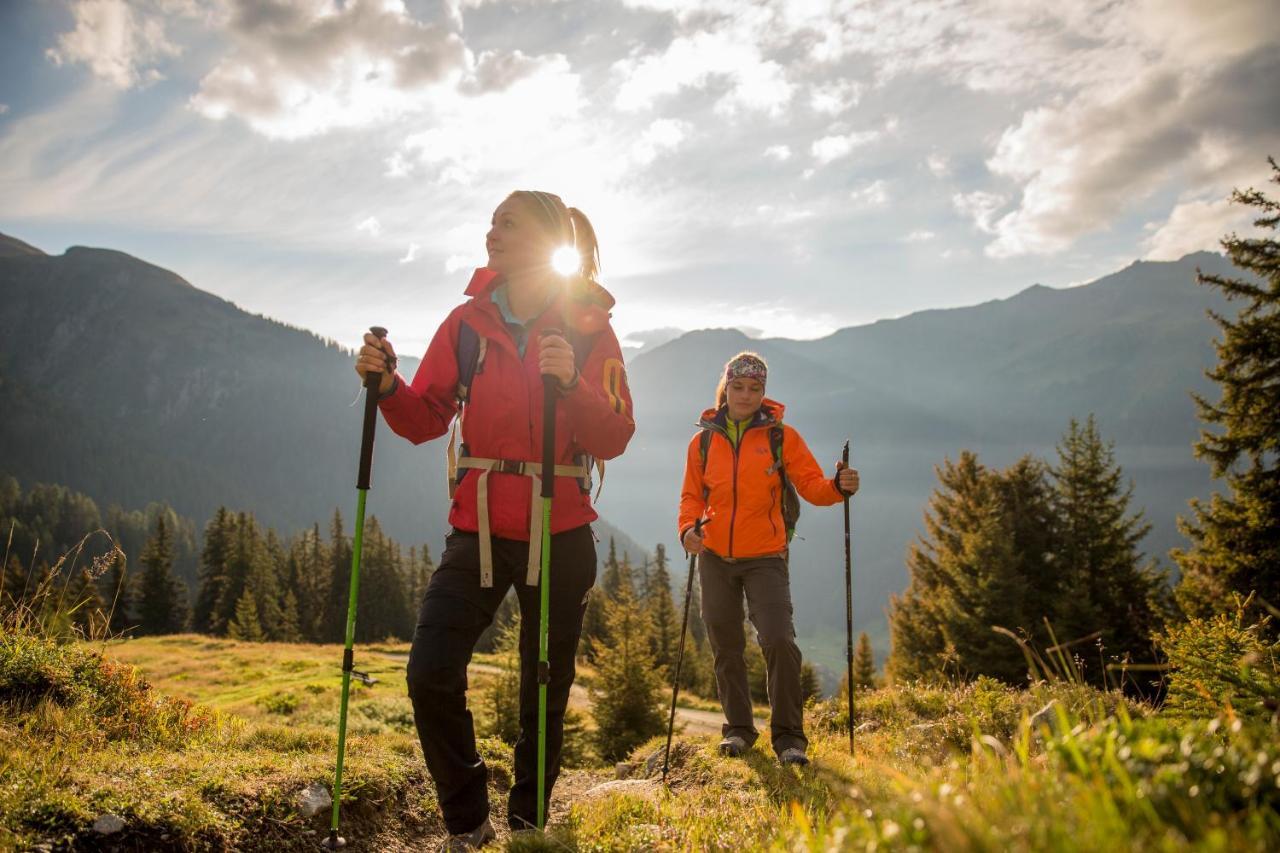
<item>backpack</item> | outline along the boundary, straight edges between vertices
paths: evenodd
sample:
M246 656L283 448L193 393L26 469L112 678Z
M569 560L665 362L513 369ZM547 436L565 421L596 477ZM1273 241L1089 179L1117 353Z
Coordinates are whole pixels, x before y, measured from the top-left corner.
M769 426L769 443L774 462L772 469L776 469L779 474L782 486L781 505L787 544L794 538L801 511L800 499L797 492L786 473L783 458L784 429L780 423ZM699 452L702 472L705 473L712 430L703 428L699 437ZM710 490L704 486L704 500Z
M476 332L465 320L459 323L457 346L455 352L458 369L458 383L455 390L455 395L460 406L466 406L469 402L474 377L483 371L484 358L487 351L487 340ZM584 335L566 324L565 337L574 350L576 368L580 374L595 343L595 335ZM581 464L588 472L594 467L598 472L602 488L604 473L604 462L593 458L584 453L574 455L574 464ZM590 494L592 485L590 474L578 483L584 494ZM458 469L454 480L450 484L451 490L457 486L466 473L465 469ZM468 455L465 443L461 445L462 456Z

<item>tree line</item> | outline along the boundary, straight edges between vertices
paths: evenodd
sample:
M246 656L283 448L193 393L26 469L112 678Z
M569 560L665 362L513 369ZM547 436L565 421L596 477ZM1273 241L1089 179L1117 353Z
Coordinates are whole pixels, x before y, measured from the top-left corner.
M1071 673L1099 686L1123 679L1130 667L1159 668L1163 644L1186 624L1253 609L1256 629L1275 641L1280 630L1280 509L1280 243L1273 234L1280 223L1280 203L1253 189L1233 193L1233 201L1256 209L1260 237L1228 236L1221 242L1234 266L1248 278L1200 274L1197 281L1243 306L1234 316L1209 312L1219 331L1216 365L1205 374L1221 389L1218 401L1193 394L1203 428L1193 453L1208 463L1219 488L1208 501L1192 500L1190 517L1178 519L1190 545L1169 555L1181 573L1176 585L1137 548L1148 529L1140 512L1129 511L1132 492L1093 418L1070 424L1052 464L1028 455L1002 471L989 469L969 450L936 469L939 482L926 510L924 535L908 551L909 585L890 605L891 650L887 670L896 680L968 679L984 674L1017 684L1035 676L1028 664L1028 651L1062 663ZM1272 183L1280 184L1280 168L1271 157Z

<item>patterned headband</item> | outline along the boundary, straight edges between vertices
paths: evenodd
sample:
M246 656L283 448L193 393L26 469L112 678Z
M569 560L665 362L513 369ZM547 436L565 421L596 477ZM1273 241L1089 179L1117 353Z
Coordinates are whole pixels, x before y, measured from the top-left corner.
M767 375L767 366L761 358L753 354L744 353L732 359L726 366L725 373L726 382L738 378L748 378L758 380L762 385L766 385Z

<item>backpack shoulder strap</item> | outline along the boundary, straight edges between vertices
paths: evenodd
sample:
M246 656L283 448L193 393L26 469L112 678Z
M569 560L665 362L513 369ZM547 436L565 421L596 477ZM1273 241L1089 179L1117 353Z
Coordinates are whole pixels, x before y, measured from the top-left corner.
M454 394L460 403L467 403L475 375L481 371L488 341L478 334L472 326L465 321L459 323L456 357L458 371L458 383Z
M769 438L772 455L777 469L785 479L784 464L784 427L780 424L775 424L769 427Z

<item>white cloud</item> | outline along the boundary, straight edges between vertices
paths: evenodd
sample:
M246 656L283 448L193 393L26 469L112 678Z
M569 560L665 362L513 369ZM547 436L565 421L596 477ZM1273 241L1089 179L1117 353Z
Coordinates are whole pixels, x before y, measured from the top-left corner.
M952 197L952 205L957 212L973 221L980 230L986 233L994 233L993 218L997 211L1008 202L1007 198L997 194L979 190L965 194L956 193Z
M639 139L632 147L632 157L636 163L643 166L652 163L661 153L675 150L686 137L691 127L688 122L671 119L658 119L650 124Z
M421 246L417 243L410 243L404 256L399 261L400 264L407 264L415 261Z
M414 18L399 0L354 0L337 6L325 0L231 0L226 32L234 48L203 79L191 103L198 112L214 120L238 115L259 132L272 138L295 139L324 133L337 128L356 128L382 123L432 107L441 90L452 89L474 97L505 90L555 61L553 57L528 57L517 50L509 53L483 52L478 57L466 48L453 13L441 8L439 20L424 21Z
M856 189L851 192L851 198L856 208L872 208L881 207L887 204L888 200L887 184L884 180L879 179Z
M826 136L814 141L811 146L810 152L816 161L821 165L825 165L849 155L854 149L872 143L882 135L879 131L856 131L847 134Z
M1189 253L1202 250L1221 251L1220 241L1228 234L1234 232L1242 235L1255 233L1251 223L1257 209L1231 203L1228 198L1215 199L1194 199L1178 203L1163 224L1150 223L1147 228L1153 232L1144 242L1146 260L1175 260Z
M932 240L936 237L935 233L926 229L918 229L912 231L903 237L903 241L909 243L926 242Z
M792 151L788 145L782 144L770 146L764 150L764 155L779 162L784 162L790 159L792 155Z
M154 65L161 60L179 55L180 50L167 39L163 19L136 9L124 0L81 0L70 7L75 21L75 30L57 36L56 46L48 49L45 54L55 65L80 64L87 65L94 75L120 90L147 84L163 78L163 74Z
M934 152L930 154L926 159L926 165L929 170L934 176L939 178L947 176L950 172L951 168L950 160L946 155Z
M381 235L382 227L377 217L370 216L363 220L355 226L356 231L365 233L375 237Z
M862 95L863 88L859 83L848 80L836 80L828 83L821 83L814 86L810 95L810 106L816 112L833 116L838 115L857 105Z
M1159 66L1122 88L1090 90L1066 102L1027 111L1018 124L1005 130L987 167L1022 186L1019 206L994 223L995 240L986 248L989 256L1001 257L1061 251L1083 235L1100 228L1175 179L1194 192L1213 191L1223 196L1233 180L1255 171L1264 154L1280 144L1280 51L1261 51L1212 70L1178 71Z
M452 274L466 269L470 269L484 263L483 259L479 259L475 256L460 254L447 256L443 267L446 274Z
M728 89L716 102L715 111L723 116L749 111L778 117L793 98L794 85L786 79L783 67L776 61L765 59L757 43L736 38L731 31L701 31L674 39L662 53L619 60L613 66L614 74L621 82L613 105L622 112L650 109L658 98L675 94L682 89L703 90L722 80L728 83Z

